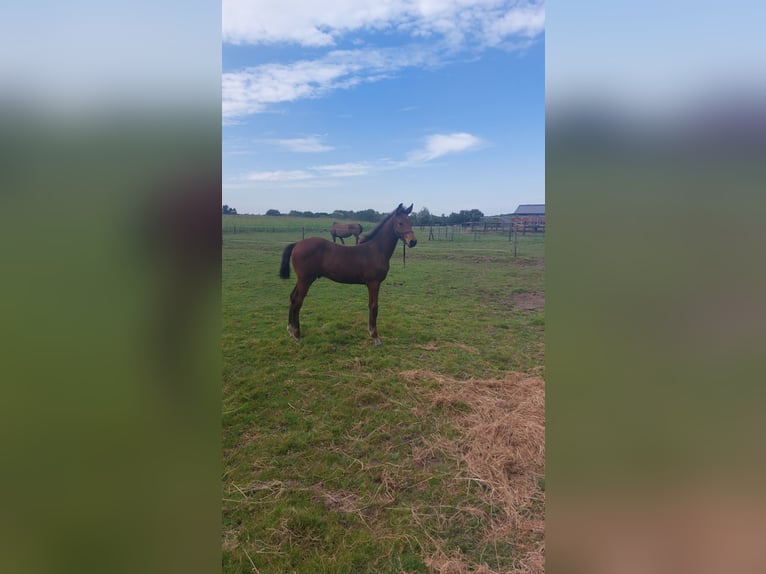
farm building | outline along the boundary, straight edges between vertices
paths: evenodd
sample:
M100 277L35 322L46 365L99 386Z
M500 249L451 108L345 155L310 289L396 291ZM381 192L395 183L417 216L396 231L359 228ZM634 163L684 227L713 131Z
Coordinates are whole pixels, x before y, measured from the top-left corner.
M518 227L520 227L523 233L528 231L537 232L545 232L545 204L520 204L512 215L512 222Z
M516 217L540 217L544 218L545 214L545 204L520 204L512 215Z
M487 216L482 218L481 222L474 224L474 228L481 226L486 231L492 231L507 232L513 225L519 231L523 233L530 232L545 232L545 204L520 204L513 213L493 216Z

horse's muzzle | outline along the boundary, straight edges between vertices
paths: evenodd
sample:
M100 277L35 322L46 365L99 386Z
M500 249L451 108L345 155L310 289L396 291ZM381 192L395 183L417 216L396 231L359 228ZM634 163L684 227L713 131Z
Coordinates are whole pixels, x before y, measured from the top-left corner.
M417 243L417 240L413 238L414 239L409 240L408 245L411 248L415 247Z

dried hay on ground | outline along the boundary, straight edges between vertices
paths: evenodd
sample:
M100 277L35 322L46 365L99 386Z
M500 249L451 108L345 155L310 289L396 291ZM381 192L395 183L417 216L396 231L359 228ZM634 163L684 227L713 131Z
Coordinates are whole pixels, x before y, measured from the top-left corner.
M442 408L460 434L460 438L433 437L429 442L430 447L464 463L465 475L455 480L470 479L486 486L486 498L503 511L497 515L488 518L485 533L487 541L512 541L522 556L509 572L531 574L544 573L544 493L540 487L544 477L545 451L545 384L542 378L518 373L508 373L504 379L474 379L459 381L426 371L415 370L400 373L408 381L430 380L440 384L431 397L432 406ZM467 564L463 557L455 554L448 555L440 550L425 561L438 574L497 573L485 564Z
M515 306L524 310L532 310L543 309L545 305L545 300L544 293L540 292L524 292L520 293L516 293L512 296L512 300Z

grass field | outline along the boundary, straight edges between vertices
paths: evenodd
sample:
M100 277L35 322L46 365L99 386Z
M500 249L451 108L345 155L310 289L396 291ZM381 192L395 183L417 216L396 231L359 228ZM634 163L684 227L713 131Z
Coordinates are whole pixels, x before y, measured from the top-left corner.
M312 286L301 313L302 340L292 340L286 330L289 294L295 282L277 277L283 247L300 238L299 227L322 226L324 222L277 217L225 216L223 248L223 565L224 572L491 572L536 571L529 559L541 554L544 480L541 453L530 454L527 467L518 459L493 480L472 464L491 458L477 450L481 437L472 436L479 415L496 419L512 412L523 418L514 431L525 425L519 395L506 394L544 376L543 239L539 235L519 238L517 258L507 237L457 237L452 241L427 241L427 231L416 229L418 247L407 250L406 266L398 246L381 289L378 327L383 345L377 348L367 332L367 295L365 286L336 284L323 278ZM506 488L514 476L533 489L510 512L503 499L527 488ZM499 435L502 449L522 452L511 436ZM242 232L245 218L251 228L262 232Z

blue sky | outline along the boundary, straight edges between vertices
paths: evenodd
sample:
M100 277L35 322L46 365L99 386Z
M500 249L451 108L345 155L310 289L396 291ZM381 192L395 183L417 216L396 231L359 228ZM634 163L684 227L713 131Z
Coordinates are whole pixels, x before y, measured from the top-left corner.
M391 211L400 201L437 214L476 208L487 214L510 213L521 203L544 203L545 21L544 2L483 0L223 0L223 202L243 213L263 213L268 209L330 212L339 209Z

